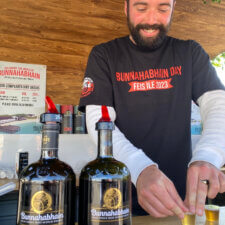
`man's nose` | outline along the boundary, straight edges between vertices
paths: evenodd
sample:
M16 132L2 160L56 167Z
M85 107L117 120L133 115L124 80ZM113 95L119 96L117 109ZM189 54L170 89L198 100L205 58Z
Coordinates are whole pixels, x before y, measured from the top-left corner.
M157 24L158 22L158 14L156 10L154 9L150 9L146 14L145 19L145 23L149 24L150 25Z

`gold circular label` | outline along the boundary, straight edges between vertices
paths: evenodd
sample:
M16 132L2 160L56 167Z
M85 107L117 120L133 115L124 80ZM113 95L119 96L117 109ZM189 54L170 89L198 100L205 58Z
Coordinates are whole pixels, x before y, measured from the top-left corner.
M104 205L103 206L109 209L116 209L120 207L122 202L122 198L120 190L116 188L111 188L109 189L105 192L103 199L104 203Z
M45 212L49 210L51 210L52 200L51 195L44 191L39 191L35 193L32 198L31 202L32 210L37 213L39 214L43 214Z

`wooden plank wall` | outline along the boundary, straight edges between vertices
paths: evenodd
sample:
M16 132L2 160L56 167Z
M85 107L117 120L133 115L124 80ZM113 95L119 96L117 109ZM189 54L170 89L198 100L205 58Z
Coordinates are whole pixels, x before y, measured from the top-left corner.
M88 55L92 47L96 44L110 40L117 37L126 35L128 32L123 8L124 4L124 0L0 0L0 60L7 61L47 65L47 93L57 104L78 104L81 90L82 81ZM194 39L201 43L212 58L221 52L225 51L225 1L223 0L221 4L213 3L203 4L202 0L177 0L173 22L171 29L170 35L184 39Z

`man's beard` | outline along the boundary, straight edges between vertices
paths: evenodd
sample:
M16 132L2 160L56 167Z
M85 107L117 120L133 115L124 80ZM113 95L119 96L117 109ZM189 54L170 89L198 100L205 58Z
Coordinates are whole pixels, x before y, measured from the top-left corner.
M153 50L159 47L163 42L169 29L170 25L170 23L166 26L165 26L161 24L156 24L152 25L146 24L139 24L135 26L132 24L128 15L127 20L127 22L130 33L137 46L145 50ZM159 30L159 33L154 37L144 37L140 34L140 30L142 29L146 29Z

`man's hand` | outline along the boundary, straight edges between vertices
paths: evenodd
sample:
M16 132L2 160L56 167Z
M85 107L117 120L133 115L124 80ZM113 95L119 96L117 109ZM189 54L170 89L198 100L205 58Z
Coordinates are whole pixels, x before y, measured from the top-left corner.
M184 212L186 212L189 210L185 206L182 200L178 194L172 181L167 178L156 166L152 165L144 169L138 178L136 188L137 186L138 201L145 211L149 213L152 217L163 217L175 215L182 219L184 216Z
M203 215L205 202L207 196L210 198L215 198L218 192L222 193L225 192L225 176L221 171L211 164L203 161L198 161L191 163L191 164L188 169L187 176L186 195L185 202L186 204L189 208L190 212L195 213L200 216ZM201 180L208 180L209 184L208 185L202 182Z

